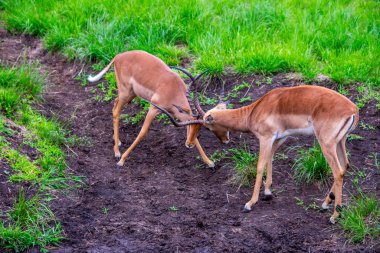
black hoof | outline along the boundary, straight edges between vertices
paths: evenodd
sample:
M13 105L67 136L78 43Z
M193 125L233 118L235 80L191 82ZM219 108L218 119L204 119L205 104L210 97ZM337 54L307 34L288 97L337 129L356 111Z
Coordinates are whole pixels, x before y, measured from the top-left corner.
M335 200L335 196L333 192L331 192L330 191L329 196L331 200Z
M123 166L121 166L117 164L116 165L116 170L118 170L122 169Z
M249 213L251 210L245 207L244 206L243 213Z
M262 198L263 201L271 201L273 198L272 194L268 195L264 195Z
M326 208L320 208L319 212L320 210L320 213L325 213L330 209Z
M209 167L209 169L210 169L212 173L214 173L219 169L219 165L215 165L214 167Z

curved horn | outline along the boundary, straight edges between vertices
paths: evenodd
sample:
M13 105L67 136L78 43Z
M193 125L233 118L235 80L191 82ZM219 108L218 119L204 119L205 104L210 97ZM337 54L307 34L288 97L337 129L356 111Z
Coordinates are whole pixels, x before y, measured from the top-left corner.
M192 120L181 122L177 122L169 112L163 108L153 103L151 103L152 105L167 115L174 126L179 127L186 126L192 124L203 124L203 120Z
M188 76L192 81L193 83L194 79L194 78L192 74L186 70L175 66L169 66L170 68L178 70L182 72Z
M186 96L191 108L193 118L194 117L198 117L198 113L195 113L198 111L195 107L193 102L190 96L189 90L190 92L191 88L191 87L194 82L195 79L191 73L184 69L174 66L169 66L170 68L178 70L182 72L186 75L191 79L191 82L186 92Z
M205 113L201 107L200 105L198 93L197 88L198 90L198 85L197 81L206 73L208 72L208 69L197 76L193 82L195 86L194 87L194 104L196 109L199 113L202 119Z

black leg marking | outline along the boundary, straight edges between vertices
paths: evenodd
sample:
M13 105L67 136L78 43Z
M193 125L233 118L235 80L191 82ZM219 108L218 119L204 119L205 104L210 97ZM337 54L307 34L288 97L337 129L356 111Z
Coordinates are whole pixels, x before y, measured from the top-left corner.
M272 194L266 195L264 193L264 196L262 198L263 201L271 201L273 198Z
M331 200L335 200L335 196L333 192L331 192L330 191L329 196Z

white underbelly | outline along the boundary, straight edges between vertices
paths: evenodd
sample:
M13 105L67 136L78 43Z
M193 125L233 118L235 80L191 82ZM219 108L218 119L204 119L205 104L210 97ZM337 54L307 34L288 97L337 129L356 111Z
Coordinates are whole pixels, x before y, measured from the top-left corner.
M314 129L312 125L308 126L310 127L294 129L288 129L281 133L279 133L280 138L281 138L294 135L313 135L314 133Z
M286 130L282 132L278 132L274 133L272 140L272 144L275 140L286 138L290 136L301 135L313 135L314 133L314 129L312 125L310 124L309 126L305 128L289 129Z

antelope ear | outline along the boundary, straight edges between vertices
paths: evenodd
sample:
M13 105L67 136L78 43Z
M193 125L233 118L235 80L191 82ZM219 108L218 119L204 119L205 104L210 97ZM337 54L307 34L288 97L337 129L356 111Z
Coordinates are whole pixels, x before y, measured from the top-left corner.
M223 110L227 108L227 103L225 102L221 102L223 103L220 103L214 108L219 109Z
M206 123L208 124L212 124L214 121L213 117L210 115L208 115L205 120Z

